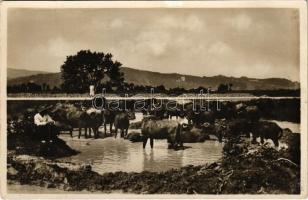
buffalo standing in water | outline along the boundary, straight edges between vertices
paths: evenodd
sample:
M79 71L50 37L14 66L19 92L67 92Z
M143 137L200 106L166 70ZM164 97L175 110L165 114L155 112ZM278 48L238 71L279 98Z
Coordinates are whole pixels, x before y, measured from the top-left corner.
M102 114L95 112L91 112L89 113L85 110L80 109L75 106L71 104L64 104L58 103L51 112L54 119L60 123L70 126L69 130L72 137L72 134L73 128L78 127L79 131L78 138L80 138L82 128L84 128L85 132L85 136L87 139L87 129L89 129L89 136L91 136L91 129L93 130L95 138L96 137L98 137L98 128L102 123Z
M79 130L79 136L80 138L82 128L86 129L85 130L85 135L87 138L87 128L89 128L87 121L88 121L88 116L86 112L79 109L72 104L66 104L58 103L51 112L52 113L52 117L58 122L60 122L69 125L69 129L71 137L73 137L72 133L73 129L77 127Z
M130 124L129 120L134 120L136 118L135 113L134 111L122 111L124 112L120 112L115 115L114 123L115 129L115 139L119 128L121 131L121 137L126 137L128 133L128 129Z
M151 148L153 148L154 140L155 139L167 139L170 148L174 148L178 146L178 145L182 146L183 145L181 139L181 133L182 125L175 121L165 120L155 120L151 118L145 118L142 124L141 131L141 132L143 139L143 148L147 147L146 146L147 141L150 137L150 142Z
M255 143L256 142L256 138L259 137L261 138L261 142L262 144L264 143L264 139L271 139L274 143L277 148L279 146L279 142L278 141L282 136L283 131L282 130L277 124L273 122L261 121L253 124L252 123L253 137L253 141L251 142Z
M110 126L109 125L110 130L110 134L112 134L112 127L114 123L115 119L115 111L112 111L108 109L105 109L103 112L104 129L105 136L106 134L107 136L107 132L106 129L107 129L106 125L109 124Z
M125 137L127 134L129 126L129 117L128 113L124 112L120 112L122 113L118 113L115 117L114 123L115 127L115 138L116 138L118 130L119 128L121 131L121 137Z
M99 137L99 127L102 125L103 121L103 112L100 110L93 108L91 108L86 111L86 112L88 116L88 125L90 126L89 130L89 134L90 138L91 136L91 127L92 129L94 133L94 137L97 138Z

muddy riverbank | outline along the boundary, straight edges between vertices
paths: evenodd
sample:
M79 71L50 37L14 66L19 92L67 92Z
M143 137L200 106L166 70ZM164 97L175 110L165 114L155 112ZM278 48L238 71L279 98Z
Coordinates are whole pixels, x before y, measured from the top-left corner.
M72 156L78 154L79 152L75 150L68 146L66 142L56 136L51 138L48 140L41 140L33 132L33 126L26 122L16 122L16 121L9 124L8 123L7 147L8 151L13 151L17 155L24 155L41 156L50 159L56 159L56 158Z

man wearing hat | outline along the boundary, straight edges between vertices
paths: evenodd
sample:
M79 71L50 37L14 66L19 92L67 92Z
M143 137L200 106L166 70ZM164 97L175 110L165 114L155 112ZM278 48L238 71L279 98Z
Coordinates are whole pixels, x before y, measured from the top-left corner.
M49 140L49 142L52 142L52 139L54 135L55 129L55 122L50 116L48 113L52 106L40 106L38 109L37 115L36 113L34 116L34 124L36 125L39 136L40 139L45 140Z

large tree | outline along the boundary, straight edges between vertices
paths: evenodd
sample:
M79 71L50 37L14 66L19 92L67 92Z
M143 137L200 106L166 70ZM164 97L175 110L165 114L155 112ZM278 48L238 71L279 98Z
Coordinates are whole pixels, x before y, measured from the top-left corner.
M106 74L109 79L105 81L108 81L113 86L117 86L122 84L124 80L123 75L120 71L121 63L117 61L113 61L111 53L104 54L103 52L92 52L89 50L81 50L75 55L67 56L66 60L61 67L62 76L63 82L61 87L64 91L71 92L84 92L89 90L89 85L94 85L95 88L101 84Z

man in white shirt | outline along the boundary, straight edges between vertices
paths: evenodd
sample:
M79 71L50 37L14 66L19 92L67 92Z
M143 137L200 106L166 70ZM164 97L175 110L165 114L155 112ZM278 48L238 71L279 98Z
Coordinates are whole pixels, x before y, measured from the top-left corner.
M54 137L55 131L55 122L50 116L48 113L49 109L53 106L48 107L44 107L42 106L38 109L38 113L34 115L34 124L36 125L39 136L42 140L48 140L52 142L52 140L50 140Z
M39 126L43 126L49 124L53 124L55 121L47 114L43 114L43 117L42 115L42 111L41 113L37 113L34 117L34 121L35 125Z

